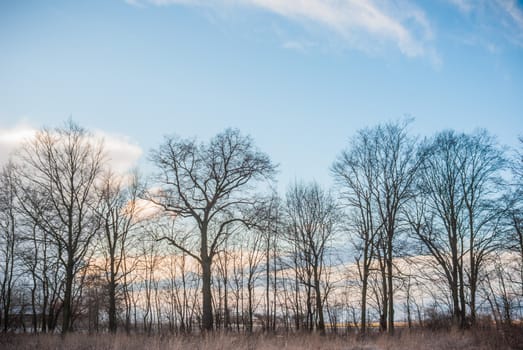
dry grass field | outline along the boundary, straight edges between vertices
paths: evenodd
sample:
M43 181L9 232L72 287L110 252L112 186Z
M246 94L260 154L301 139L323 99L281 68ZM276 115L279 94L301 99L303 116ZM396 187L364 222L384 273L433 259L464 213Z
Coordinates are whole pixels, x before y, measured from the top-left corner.
M199 336L162 336L158 335L150 336L141 335L77 334L72 334L63 338L58 335L47 335L13 334L0 336L0 349L7 350L56 350L60 349L81 350L192 350L209 349L224 350L237 349L260 350L324 350L386 350L403 349L407 350L430 349L458 350L477 349L523 349L523 332L521 328L501 333L489 330L460 332L404 331L392 337L385 335L376 335L370 336L365 339L359 339L355 336L327 336L323 337L311 334L265 335L211 334L205 337Z

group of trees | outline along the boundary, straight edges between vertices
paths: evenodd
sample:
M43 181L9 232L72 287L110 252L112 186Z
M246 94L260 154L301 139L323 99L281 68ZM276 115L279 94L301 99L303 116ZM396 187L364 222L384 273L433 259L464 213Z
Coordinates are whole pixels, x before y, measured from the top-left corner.
M240 331L291 329L324 332L352 328L364 333L373 325L393 334L396 322L405 319L410 328L415 309L419 326L435 317L445 318L452 326L464 328L479 322L479 317L489 317L499 324L523 317L523 155L512 156L485 131L470 133L443 131L421 141L408 133L408 122L384 124L358 131L330 167L336 185L331 191L314 182L295 181L281 197L273 188L276 167L267 155L256 148L251 138L229 128L206 142L169 136L149 157L157 172L144 180L136 174L113 173L102 143L71 121L63 128L42 130L20 147L0 172L0 324L5 332L14 329L69 332L75 329L184 332L222 328Z

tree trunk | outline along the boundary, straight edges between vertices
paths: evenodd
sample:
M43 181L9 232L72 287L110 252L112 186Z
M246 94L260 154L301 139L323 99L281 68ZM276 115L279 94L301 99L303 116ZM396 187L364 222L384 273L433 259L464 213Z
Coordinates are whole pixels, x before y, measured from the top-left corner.
M469 282L470 298L470 316L471 324L474 325L476 318L476 301L477 279L477 275L475 253L476 253L475 246L475 235L476 233L474 229L474 212L473 208L469 205L467 205L469 213L469 222L470 248L469 256L470 272ZM470 201L473 202L473 199Z
M273 270L274 274L273 285L273 294L272 323L272 332L276 331L276 320L277 316L276 312L277 300L277 271L277 259L276 254L273 254ZM274 249L276 249L275 245L274 244Z
M114 333L116 333L117 329L116 306L116 285L115 276L111 275L109 284L108 288L109 300L108 312L109 324L109 332Z
M249 281L248 290L248 332L252 334L253 328L253 287L251 283L253 282Z
M388 301L388 310L387 329L389 334L394 334L394 308L393 293L394 295L393 286L393 273L392 250L392 241L388 242L386 263L387 265L387 277L388 291L387 289L388 295L387 297ZM392 235L388 236L392 238Z
M63 305L63 313L62 330L62 334L65 334L71 331L72 311L72 298L73 276L73 264L70 260L66 269L66 278L64 298Z
M364 270L365 268L364 274L362 290L361 299L361 334L365 335L366 333L366 325L367 321L366 316L367 310L367 297L368 279L368 275L367 268L365 265Z
M224 285L224 328L227 330L231 329L230 328L230 315L228 301L228 285L227 274L223 281Z
M382 290L382 308L380 318L380 331L387 331L388 309L388 288L386 272L386 264L384 261L380 261L381 278Z
M466 327L466 305L465 292L464 279L463 262L463 258L460 259L459 280L459 285L460 307L461 305L460 314L460 326L462 329Z
M31 299L32 317L33 331L35 334L38 333L38 318L37 314L36 297L36 285L34 285L31 289ZM41 308L44 310L46 309Z
M318 316L317 330L320 332L320 335L325 335L325 325L323 311L323 306L321 294L321 290L319 278L318 267L316 266L314 270L315 279L316 309Z
M213 318L212 303L211 280L211 264L212 260L208 257L202 257L201 263L202 271L202 326L203 330L208 331L213 331Z
M475 268L472 268L470 280L470 321L472 326L474 326L476 321L476 302L477 280L477 273Z
M265 255L266 261L266 275L265 286L266 298L265 302L266 302L265 308L266 316L266 320L265 331L269 331L271 322L270 299L270 244L270 237L268 233L267 232L266 252L265 250L266 256Z

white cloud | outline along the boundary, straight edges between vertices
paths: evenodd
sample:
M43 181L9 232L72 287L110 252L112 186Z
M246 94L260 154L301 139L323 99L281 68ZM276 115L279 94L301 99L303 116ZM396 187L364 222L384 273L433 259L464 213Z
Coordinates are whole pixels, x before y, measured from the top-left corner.
M136 144L131 142L127 137L109 133L100 130L93 132L93 137L98 140L103 139L109 165L114 172L121 174L127 172L136 166L138 160L143 153L142 149ZM31 140L37 132L37 129L25 122L21 122L13 127L0 127L0 165L5 164L8 160L13 151L14 151L25 142Z
M471 11L473 7L473 5L471 1L469 0L448 0L451 4L455 6L461 11L465 13L467 13Z
M108 162L111 169L118 173L123 173L127 172L137 165L137 162L143 153L143 150L136 144L130 141L128 137L120 135L112 134L99 130L94 132L94 137L101 138L104 140L104 147L107 154Z
M315 23L330 29L343 37L353 47L366 51L378 51L384 44L391 44L395 46L405 55L411 57L427 56L429 43L433 35L430 23L422 10L405 1L399 0L287 0L210 0L206 1L196 0L141 0L141 4L147 3L159 6L165 6L171 4L191 6L202 6L215 7L219 6L254 7L270 12L295 21L307 21ZM139 0L131 0L135 5ZM288 48L296 48L295 43Z
M32 128L28 123L22 122L13 127L9 128L0 128L0 165L4 164L8 161L10 156L15 149L21 144L25 141L31 139L36 134L36 129Z

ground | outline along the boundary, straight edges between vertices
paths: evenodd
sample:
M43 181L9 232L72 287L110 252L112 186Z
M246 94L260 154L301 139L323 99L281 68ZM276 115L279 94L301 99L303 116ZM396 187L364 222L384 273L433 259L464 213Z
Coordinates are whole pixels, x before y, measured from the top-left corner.
M418 330L412 331L404 330L392 337L387 335L372 335L362 339L355 335L348 335L340 336L328 335L324 337L314 334L284 334L268 335L264 334L246 335L217 333L205 336L187 335L131 335L119 334L115 335L105 334L71 334L63 338L59 335L6 334L0 335L0 349L35 350L67 349L76 350L140 350L144 349L151 350L191 350L208 349L225 350L238 349L261 350L297 350L301 349L320 350L353 350L436 349L455 350L480 349L523 349L523 330L519 328L502 331L491 330L493 329L458 332Z

